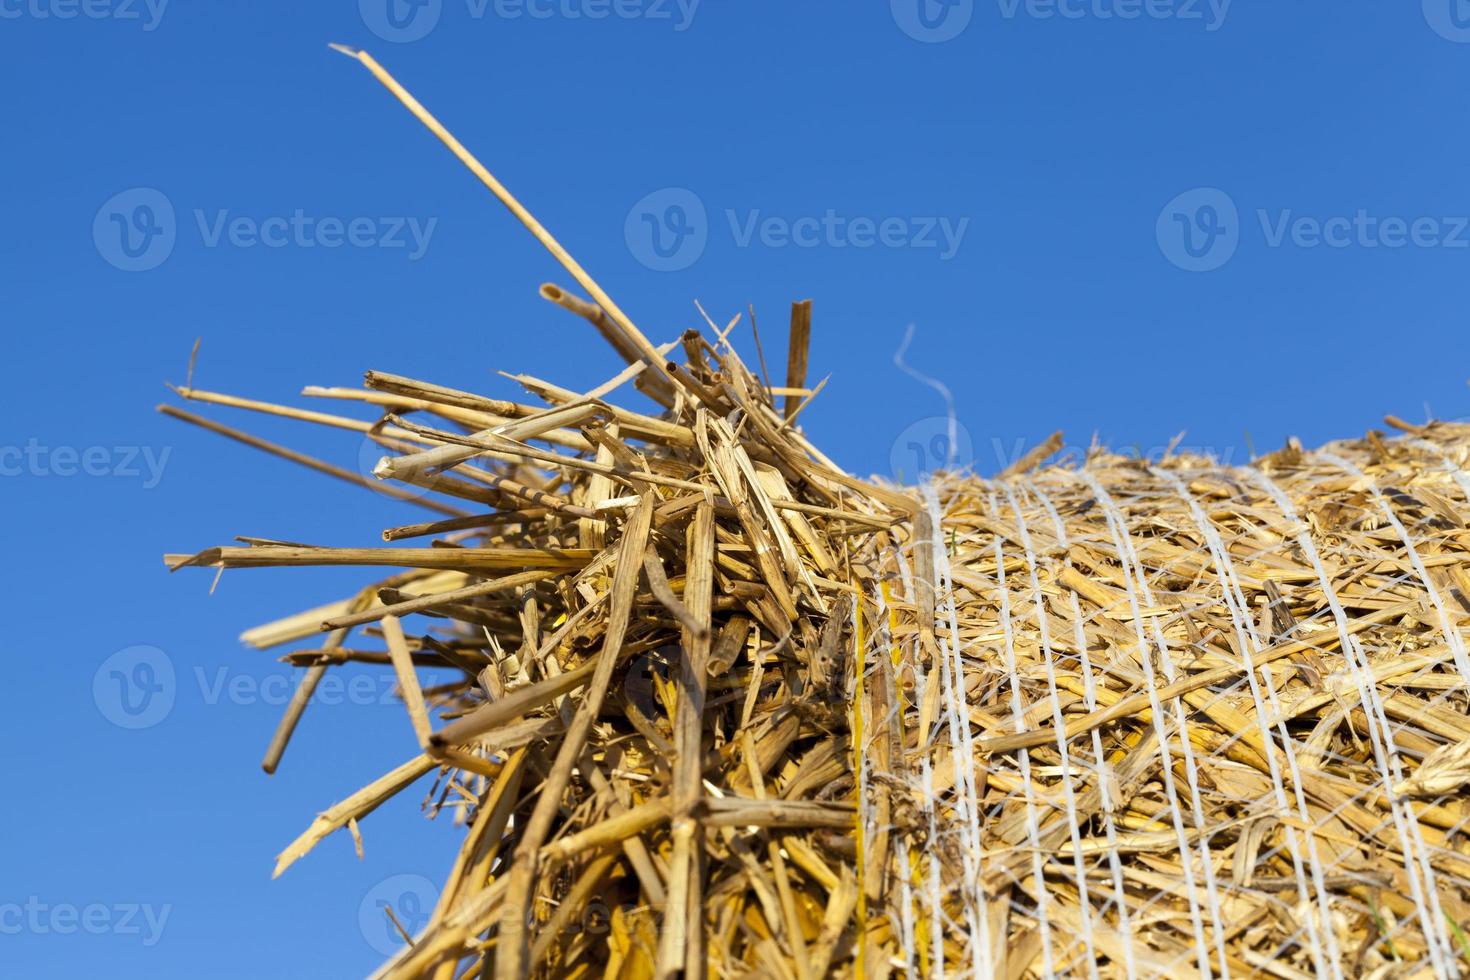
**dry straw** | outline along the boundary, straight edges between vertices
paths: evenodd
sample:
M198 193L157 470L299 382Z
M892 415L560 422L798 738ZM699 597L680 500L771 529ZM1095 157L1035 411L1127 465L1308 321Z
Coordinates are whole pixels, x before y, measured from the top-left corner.
M181 397L346 429L385 446L376 481L171 407L168 414L338 477L431 508L430 521L387 528L373 547L329 548L254 539L168 560L172 566L367 565L401 570L352 596L247 632L255 648L307 644L285 658L308 669L265 758L274 771L316 684L330 668L360 661L396 672L414 756L326 809L279 857L277 874L431 772L430 811L454 810L467 832L428 925L381 971L386 977L657 976L1276 976L1454 976L1470 962L1470 857L1463 834L1470 767L1467 652L1470 428L1442 422L1308 452L1294 444L1238 469L1183 455L1151 464L1094 450L1080 466L1039 468L1034 457L995 480L947 474L916 490L887 487L844 474L801 434L811 307L795 307L785 387L752 373L717 326L657 348L507 190L366 53L347 50L444 142L564 266L591 300L548 284L544 297L586 319L629 363L617 378L587 394L521 375L530 403L511 402L372 371L363 390L307 388L307 395L359 402L382 414L373 422L182 388ZM628 385L657 405L642 413L607 400ZM452 671L459 681L421 690L419 667Z

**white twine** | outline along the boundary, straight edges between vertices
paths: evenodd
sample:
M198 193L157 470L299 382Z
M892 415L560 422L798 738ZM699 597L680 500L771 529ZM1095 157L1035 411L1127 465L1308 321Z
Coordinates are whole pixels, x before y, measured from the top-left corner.
M958 637L958 628L948 554L942 534L942 513L937 496L931 483L923 488L924 505L929 512L933 561L933 582L937 615L947 622L948 638L935 634L940 647L945 701L956 777L957 807L960 825L966 841L961 853L967 880L963 892L967 913L971 918L971 956L975 977L989 977L993 973L988 901L984 892L980 810L975 781L975 759Z
M1029 752L1022 747L1017 753L1031 856L1032 871L1036 896L1036 913L1043 960L1043 975L1049 980L1056 975L1051 946L1051 928L1049 918L1049 899L1045 881L1040 832L1040 825L1031 776ZM1027 730L1021 683L1015 655L1013 622L1010 609L1009 592L1005 577L1005 560L1002 536L993 535L997 572L997 590L1003 634L1006 671L1010 680L1012 717L1018 734ZM997 512L995 495L990 494L990 511ZM1075 824L1075 807L1072 812Z
M1443 926L1433 874L1415 816L1404 813L1405 803L1391 792L1403 779L1403 769L1371 668L1355 637L1349 631L1347 616L1309 534L1304 531L1295 535L1295 540L1313 568L1333 615L1346 660L1350 664L1368 724L1369 738L1384 793L1387 799L1403 853L1405 870L1432 964L1437 976L1459 976ZM1249 469L1244 472L1270 495L1290 526L1302 524L1288 498L1264 472ZM1434 905L1434 913L1429 910L1429 901Z
M1098 729L1094 727L1090 732L1105 839L1108 843L1107 858L1113 885L1114 902L1119 918L1118 933L1123 946L1125 975L1130 980L1137 977L1133 935L1124 887L1122 867L1118 851L1118 839L1111 792L1112 780ZM1084 704L1089 712L1097 710L1095 677L1087 649L1087 641L1080 605L1075 591L1067 590L1074 629L1074 639L1082 669L1084 688ZM1028 490L1040 501L1052 521L1059 545L1066 551L1070 546L1064 523L1049 496L1035 483L1023 481ZM1068 554L1064 559L1064 567L1073 568L1072 558Z
M1289 807L1276 755L1268 749L1274 744L1267 718L1276 719L1294 791L1298 817L1306 824L1313 824L1305 799L1294 741L1287 728L1274 687L1266 685L1267 698L1263 700L1252 654L1262 651L1260 639L1248 611L1249 606L1240 587L1233 559L1218 530L1180 479L1168 470L1151 468L1150 472L1171 486L1188 507L1195 523L1205 538L1243 659L1250 690L1255 706L1255 715L1263 741L1268 747L1266 759L1277 806L1283 812ZM1339 953L1331 920L1331 906L1314 834L1307 833L1306 843L1313 884L1320 911L1322 931L1314 917L1306 916L1314 966L1320 977L1330 971L1333 977L1342 977ZM1301 854L1301 843L1296 828L1286 823L1286 838L1300 895L1308 894ZM1323 946L1323 930L1326 934L1327 950Z
M1201 976L1212 976L1192 854L1182 819L1182 811L1174 778L1164 708L1158 698L1151 653L1143 624L1139 590L1135 583L1134 567L1136 560L1121 513L1108 493L1090 472L1083 470L1078 475L1086 483L1102 507L1122 570L1142 668L1162 764L1161 774L1178 842L1195 940L1197 963ZM1204 832L1198 790L1198 773L1194 763L1181 699L1174 698L1173 705L1178 722L1181 747L1201 847L1206 896L1211 908L1214 924L1215 945L1222 971L1228 975L1222 932L1218 924L1220 905L1214 884L1213 868L1208 851L1208 836ZM1171 671L1172 665L1161 636L1157 636L1162 663ZM1139 572L1138 579L1146 594L1147 587ZM1144 603L1152 606L1151 598L1146 596Z

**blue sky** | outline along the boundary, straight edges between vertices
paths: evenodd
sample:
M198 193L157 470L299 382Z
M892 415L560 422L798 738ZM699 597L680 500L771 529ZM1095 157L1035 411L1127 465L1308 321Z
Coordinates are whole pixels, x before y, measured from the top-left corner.
M249 535L355 545L421 512L335 483L153 413L203 337L195 382L205 388L288 402L307 384L354 385L370 367L509 397L500 369L590 388L620 366L589 329L536 296L540 282L569 280L470 176L359 67L326 49L329 41L366 47L412 89L559 237L656 342L700 323L696 300L720 323L753 304L772 363L780 361L790 300L814 299L813 375L833 377L805 423L830 456L857 472L910 477L947 454L943 399L892 363L908 324L916 328L906 360L953 392L961 461L987 473L1055 430L1150 453L1174 438L1239 462L1296 434L1308 443L1358 434L1390 412L1415 420L1468 415L1464 286L1470 262L1465 127L1470 3L1284 3L1160 0L904 0L882 3L632 0L336 0L215 4L134 0L0 0L5 192L0 254L6 357L0 487L8 506L3 761L8 805L0 808L0 971L14 975L177 976L351 976L381 960L376 901L430 902L456 847L456 828L418 813L428 781L364 821L365 860L335 836L274 883L271 858L327 805L414 753L409 720L370 676L312 707L274 778L257 768L292 673L236 639L244 627L346 595L368 579L356 572L232 571L211 596L208 572L164 573L159 557ZM362 455L357 439L220 409L210 415L354 468ZM165 693L149 703L118 700L128 683Z

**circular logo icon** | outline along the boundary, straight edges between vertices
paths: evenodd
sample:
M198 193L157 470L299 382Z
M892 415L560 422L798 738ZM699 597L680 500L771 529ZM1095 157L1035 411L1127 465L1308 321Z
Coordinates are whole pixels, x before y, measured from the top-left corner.
M1222 267L1233 257L1240 243L1240 222L1236 205L1228 194L1216 188L1198 188L1178 195L1162 209L1156 223L1156 238L1162 254L1178 268L1193 272L1208 272Z
M156 268L168 258L176 243L177 231L174 208L165 194L153 188L134 188L118 193L103 204L94 218L93 231L94 244L100 256L116 268L129 272L141 272Z
M890 454L891 473L901 482L923 483L938 471L954 471L970 466L974 460L973 441L967 428L961 423L948 417L931 417L916 421L903 430L893 442Z
M599 897L594 897L587 902L583 909L581 917L581 923L583 931L594 936L604 936L610 931L615 910Z
M92 685L94 702L104 718L121 728L135 730L150 728L164 720L174 705L176 694L175 671L170 658L160 648L138 644L118 651L105 659L95 672Z
M709 227L704 203L694 192L683 188L664 188L645 196L630 210L625 223L625 239L630 252L641 264L655 271L672 272L687 269L701 257L708 242Z
M890 6L895 22L910 37L923 43L940 43L954 39L968 27L974 12L974 0L890 0Z
M374 950L384 956L392 956L405 945L399 926L411 937L417 936L427 925L439 896L438 887L425 876L414 874L399 874L383 880L367 892L359 905L358 918L361 935Z
M1438 34L1448 40L1459 43L1470 43L1470 0L1423 0L1423 13L1430 27Z
M442 0L359 0L360 15L365 25L374 34L384 40L395 43L407 43L417 41L425 37L437 26L442 12Z
M682 656L682 648L677 644L665 644L637 658L626 675L623 689L624 697L646 717L655 719L664 714L656 694L656 678L667 681L674 666Z

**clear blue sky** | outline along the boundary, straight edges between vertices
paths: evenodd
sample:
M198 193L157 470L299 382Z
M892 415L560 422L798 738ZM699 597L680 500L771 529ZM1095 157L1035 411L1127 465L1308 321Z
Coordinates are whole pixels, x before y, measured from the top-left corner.
M908 360L952 389L969 459L982 472L1053 431L1149 450L1187 429L1185 443L1240 460L1296 434L1309 443L1362 433L1385 413L1467 415L1465 289L1470 263L1465 122L1470 12L1460 0L1344 4L1142 0L895 0L891 3L646 0L480 0L194 3L133 0L0 0L4 199L0 252L5 358L0 488L7 512L0 850L0 973L35 976L352 976L381 960L358 912L443 879L459 832L417 812L426 783L363 822L367 859L335 837L272 884L272 857L324 807L414 752L408 719L375 688L310 708L278 775L258 771L290 672L236 640L242 628L344 595L367 578L355 572L232 571L211 597L209 572L164 573L159 556L254 535L338 545L363 543L420 512L313 475L154 414L200 335L199 387L291 401L305 384L356 384L367 367L508 395L497 368L591 387L620 365L583 324L537 298L538 284L568 279L435 141L329 40L368 47L537 213L657 341L698 323L696 299L721 323L753 303L776 363L791 299L815 300L813 370L833 380L805 419L819 444L854 471L912 476L941 433L942 399L892 365L906 325L917 325ZM358 441L218 409L213 416L355 467ZM121 682L164 691L173 702L118 701Z

